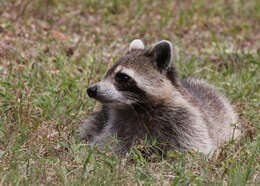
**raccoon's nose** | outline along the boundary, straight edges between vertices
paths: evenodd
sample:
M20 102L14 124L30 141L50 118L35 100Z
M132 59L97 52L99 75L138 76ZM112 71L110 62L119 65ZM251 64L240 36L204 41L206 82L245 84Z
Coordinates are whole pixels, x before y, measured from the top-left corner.
M87 89L87 94L88 92L89 97L96 97L97 93L97 87L98 86L94 85L92 86Z

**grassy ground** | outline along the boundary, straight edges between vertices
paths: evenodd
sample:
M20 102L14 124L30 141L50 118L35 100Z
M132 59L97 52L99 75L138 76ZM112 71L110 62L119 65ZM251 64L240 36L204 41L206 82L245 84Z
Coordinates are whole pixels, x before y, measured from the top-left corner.
M115 0L78 0L74 1L64 0L0 0L0 185L79 185L83 184L96 185L166 184L179 185L260 185L260 41L260 4L258 0L221 0L195 1L185 0L181 1ZM169 39L176 44L176 64L182 77L190 75L203 78L216 85L228 96L239 114L244 133L240 139L228 143L217 149L212 158L193 152L185 153L171 152L163 159L155 155L147 159L142 157L136 149L126 157L120 159L110 153L104 153L90 147L77 139L77 129L81 120L87 117L97 104L86 96L86 88L101 78L108 67L127 49L129 42L136 38L141 38L145 43L150 45L162 39Z

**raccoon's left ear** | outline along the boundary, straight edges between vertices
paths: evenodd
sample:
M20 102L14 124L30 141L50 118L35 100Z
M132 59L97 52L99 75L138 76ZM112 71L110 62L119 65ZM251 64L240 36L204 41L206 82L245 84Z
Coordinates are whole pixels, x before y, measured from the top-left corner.
M152 50L152 55L154 56L156 63L156 64L160 71L161 70L167 70L167 69L171 64L173 60L173 47L171 42L166 40L162 40L156 44L155 45Z

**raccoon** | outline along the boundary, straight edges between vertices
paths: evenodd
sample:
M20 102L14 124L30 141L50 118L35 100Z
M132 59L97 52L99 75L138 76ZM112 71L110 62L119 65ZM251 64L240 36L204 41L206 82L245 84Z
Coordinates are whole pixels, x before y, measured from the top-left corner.
M129 152L132 146L143 140L149 139L154 139L160 144L163 151L174 150L185 151L189 149L194 149L205 154L211 153L222 143L239 135L240 131L230 124L237 124L237 115L228 101L225 97L216 91L215 87L202 80L193 78L180 79L176 70L173 60L174 51L172 43L166 40L162 40L149 49L145 49L143 42L140 40L135 40L131 42L127 53L116 62L106 73L103 80L89 87L87 90L88 96L102 103L101 110L90 115L88 119L79 127L80 138L86 140L94 145L100 146L104 145L108 137L115 135L119 142L116 148L116 152L123 153Z

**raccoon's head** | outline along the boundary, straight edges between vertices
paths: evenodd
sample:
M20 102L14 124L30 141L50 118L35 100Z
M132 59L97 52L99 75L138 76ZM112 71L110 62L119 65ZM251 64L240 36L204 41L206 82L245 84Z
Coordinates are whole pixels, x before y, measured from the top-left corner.
M173 56L173 47L171 42L164 40L159 42L151 49L145 49L142 40L135 40L131 42L128 52L115 63L107 72L103 80L93 85L87 89L88 95L104 104L117 105L126 105L146 103L150 103L153 101L157 102L170 96L174 82L176 78L176 73L172 64Z

